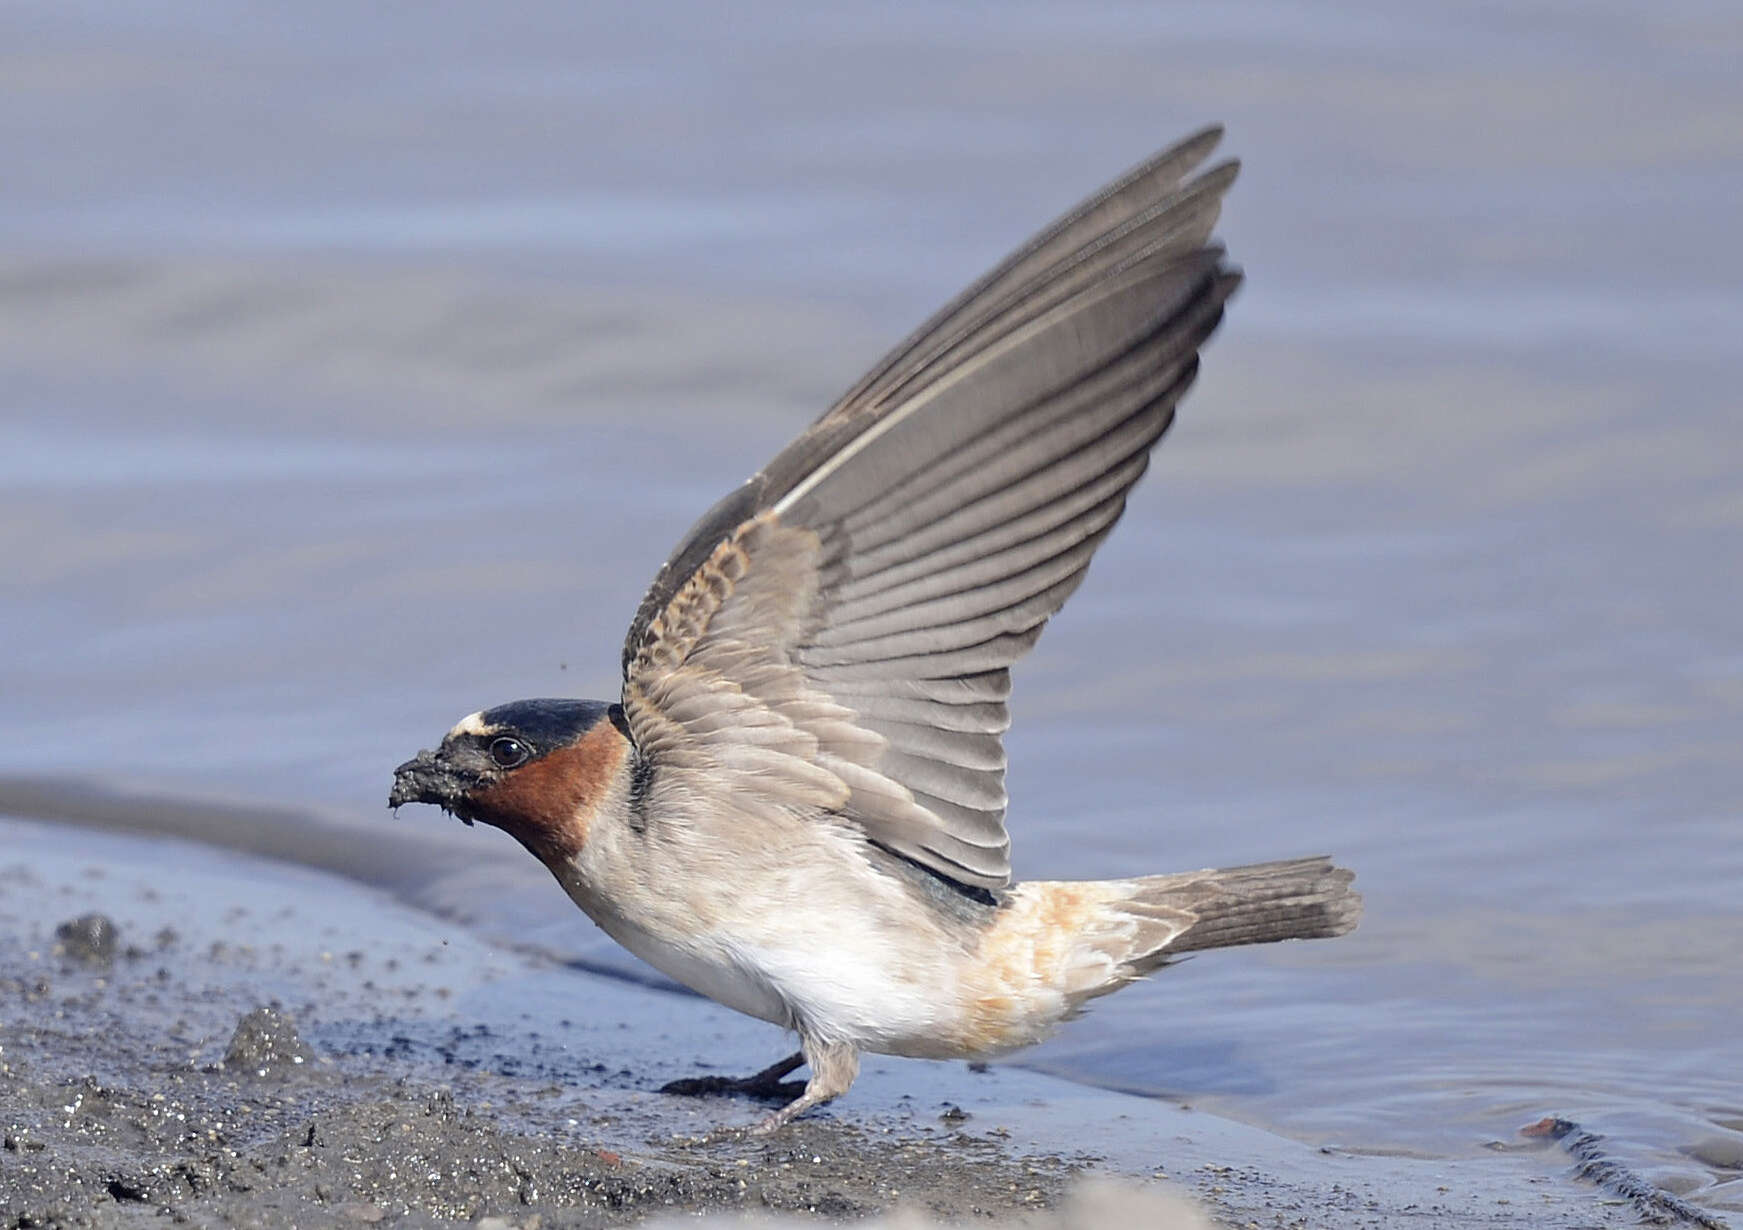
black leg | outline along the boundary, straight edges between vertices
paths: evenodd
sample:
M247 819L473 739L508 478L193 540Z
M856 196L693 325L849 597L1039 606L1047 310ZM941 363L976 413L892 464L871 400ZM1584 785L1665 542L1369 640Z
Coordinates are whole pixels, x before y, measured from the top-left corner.
M692 1096L715 1095L743 1095L761 1099L790 1099L803 1093L803 1086L783 1080L805 1062L804 1052L798 1052L746 1078L730 1078L713 1076L679 1079L668 1083L661 1088L662 1093Z

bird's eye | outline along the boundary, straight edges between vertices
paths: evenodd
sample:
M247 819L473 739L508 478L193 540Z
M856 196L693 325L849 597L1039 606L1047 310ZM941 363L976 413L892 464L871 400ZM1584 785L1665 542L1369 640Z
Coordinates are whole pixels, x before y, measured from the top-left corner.
M490 744L489 753L494 763L501 768L511 768L521 765L529 758L530 752L526 745L519 740L511 737L498 737Z

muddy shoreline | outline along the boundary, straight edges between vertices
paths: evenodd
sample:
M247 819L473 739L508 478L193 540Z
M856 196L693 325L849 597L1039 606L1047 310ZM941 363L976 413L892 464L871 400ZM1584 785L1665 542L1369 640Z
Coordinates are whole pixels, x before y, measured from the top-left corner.
M1317 1149L1175 1106L1083 1088L1018 1070L873 1060L851 1098L770 1140L742 1133L764 1108L739 1100L667 1098L656 1089L672 1076L755 1067L784 1041L773 1032L696 1000L593 976L489 943L364 885L198 845L0 819L0 1226L132 1226L172 1221L203 1225L608 1226L668 1213L771 1210L844 1221L901 1208L953 1221L1002 1221L1056 1208L1086 1176L1114 1177L1134 1190L1185 1189L1223 1225L1601 1226L1631 1224L1631 1215L1570 1178L1565 1160L1537 1152L1458 1160L1367 1157Z
M39 857L0 860L3 1151L0 1155L0 1226L128 1226L158 1219L263 1226L333 1224L471 1225L495 1216L510 1225L615 1225L670 1211L764 1209L856 1218L899 1203L958 1218L1050 1207L1083 1163L1059 1157L1010 1158L995 1144L950 1130L959 1114L914 1112L905 1124L815 1118L773 1139L750 1138L735 1126L758 1108L711 1100L672 1108L595 1038L571 1040L572 1018L534 1021L544 978L572 983L578 976L444 934L364 889L299 873L249 882L240 861L212 851L174 850L159 868L125 860L137 845L29 826ZM464 1001L490 986L513 1003L514 1024L462 1021ZM192 880L152 882L171 862L202 862ZM16 855L26 826L10 826L6 846ZM58 843L69 857L40 857Z
M43 1069L29 1054L8 1073L6 1226L111 1226L167 1217L201 1224L278 1225L393 1222L408 1225L474 1225L492 1217L510 1225L615 1226L669 1211L774 1210L853 1219L898 1203L958 1219L1052 1206L1075 1167L1054 1158L1016 1164L967 1139L941 1147L882 1138L840 1123L813 1120L775 1141L754 1141L734 1131L609 1148L588 1141L617 1123L610 1115L565 1133L537 1134L515 1125L517 1113L537 1106L495 1101L490 1079L435 1083L419 1077L387 1076L343 1064L278 1081L190 1063L171 1046L135 1056L129 1076L40 1079ZM70 1039L49 1035L42 1042L64 1046Z

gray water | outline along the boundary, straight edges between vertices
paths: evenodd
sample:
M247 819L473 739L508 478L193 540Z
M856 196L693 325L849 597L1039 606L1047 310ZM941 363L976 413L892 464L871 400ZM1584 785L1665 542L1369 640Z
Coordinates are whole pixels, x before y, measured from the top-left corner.
M1347 940L1206 957L1110 1000L1025 1061L1078 1080L1155 1094L1351 1148L1466 1154L1547 1113L1579 1118L1655 1179L1717 1209L1743 1209L1743 405L1743 20L1733 4L1440 6L1239 4L1177 13L1153 5L898 5L831 13L770 5L361 9L346 5L55 4L0 10L0 775L55 775L314 808L370 833L436 821L380 812L391 767L473 708L525 695L612 695L621 632L656 564L703 506L758 465L916 321L1056 211L1164 142L1215 119L1246 166L1220 229L1249 276L1174 431L1083 588L1019 673L1010 786L1019 875L1106 876L1328 851L1359 870L1370 913ZM565 953L623 962L497 834L466 833L489 872L432 887L431 897Z

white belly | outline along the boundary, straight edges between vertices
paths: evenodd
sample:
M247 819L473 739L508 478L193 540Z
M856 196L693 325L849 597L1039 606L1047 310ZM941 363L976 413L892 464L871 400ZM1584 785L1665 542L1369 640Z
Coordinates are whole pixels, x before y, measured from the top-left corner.
M668 977L729 1008L789 1029L801 1028L823 1040L849 1042L862 1049L883 1053L938 1058L956 1055L940 1035L954 1032L955 970L947 955L935 946L936 937L889 933L860 919L836 918L827 926L796 926L789 912L772 911L735 935L701 933L668 940L610 910L597 910L586 891L571 891L572 898L619 944Z
M671 944L620 919L595 919L603 929L627 950L677 982L729 1008L789 1029L797 1027L794 1015L773 986L725 958L713 945Z

